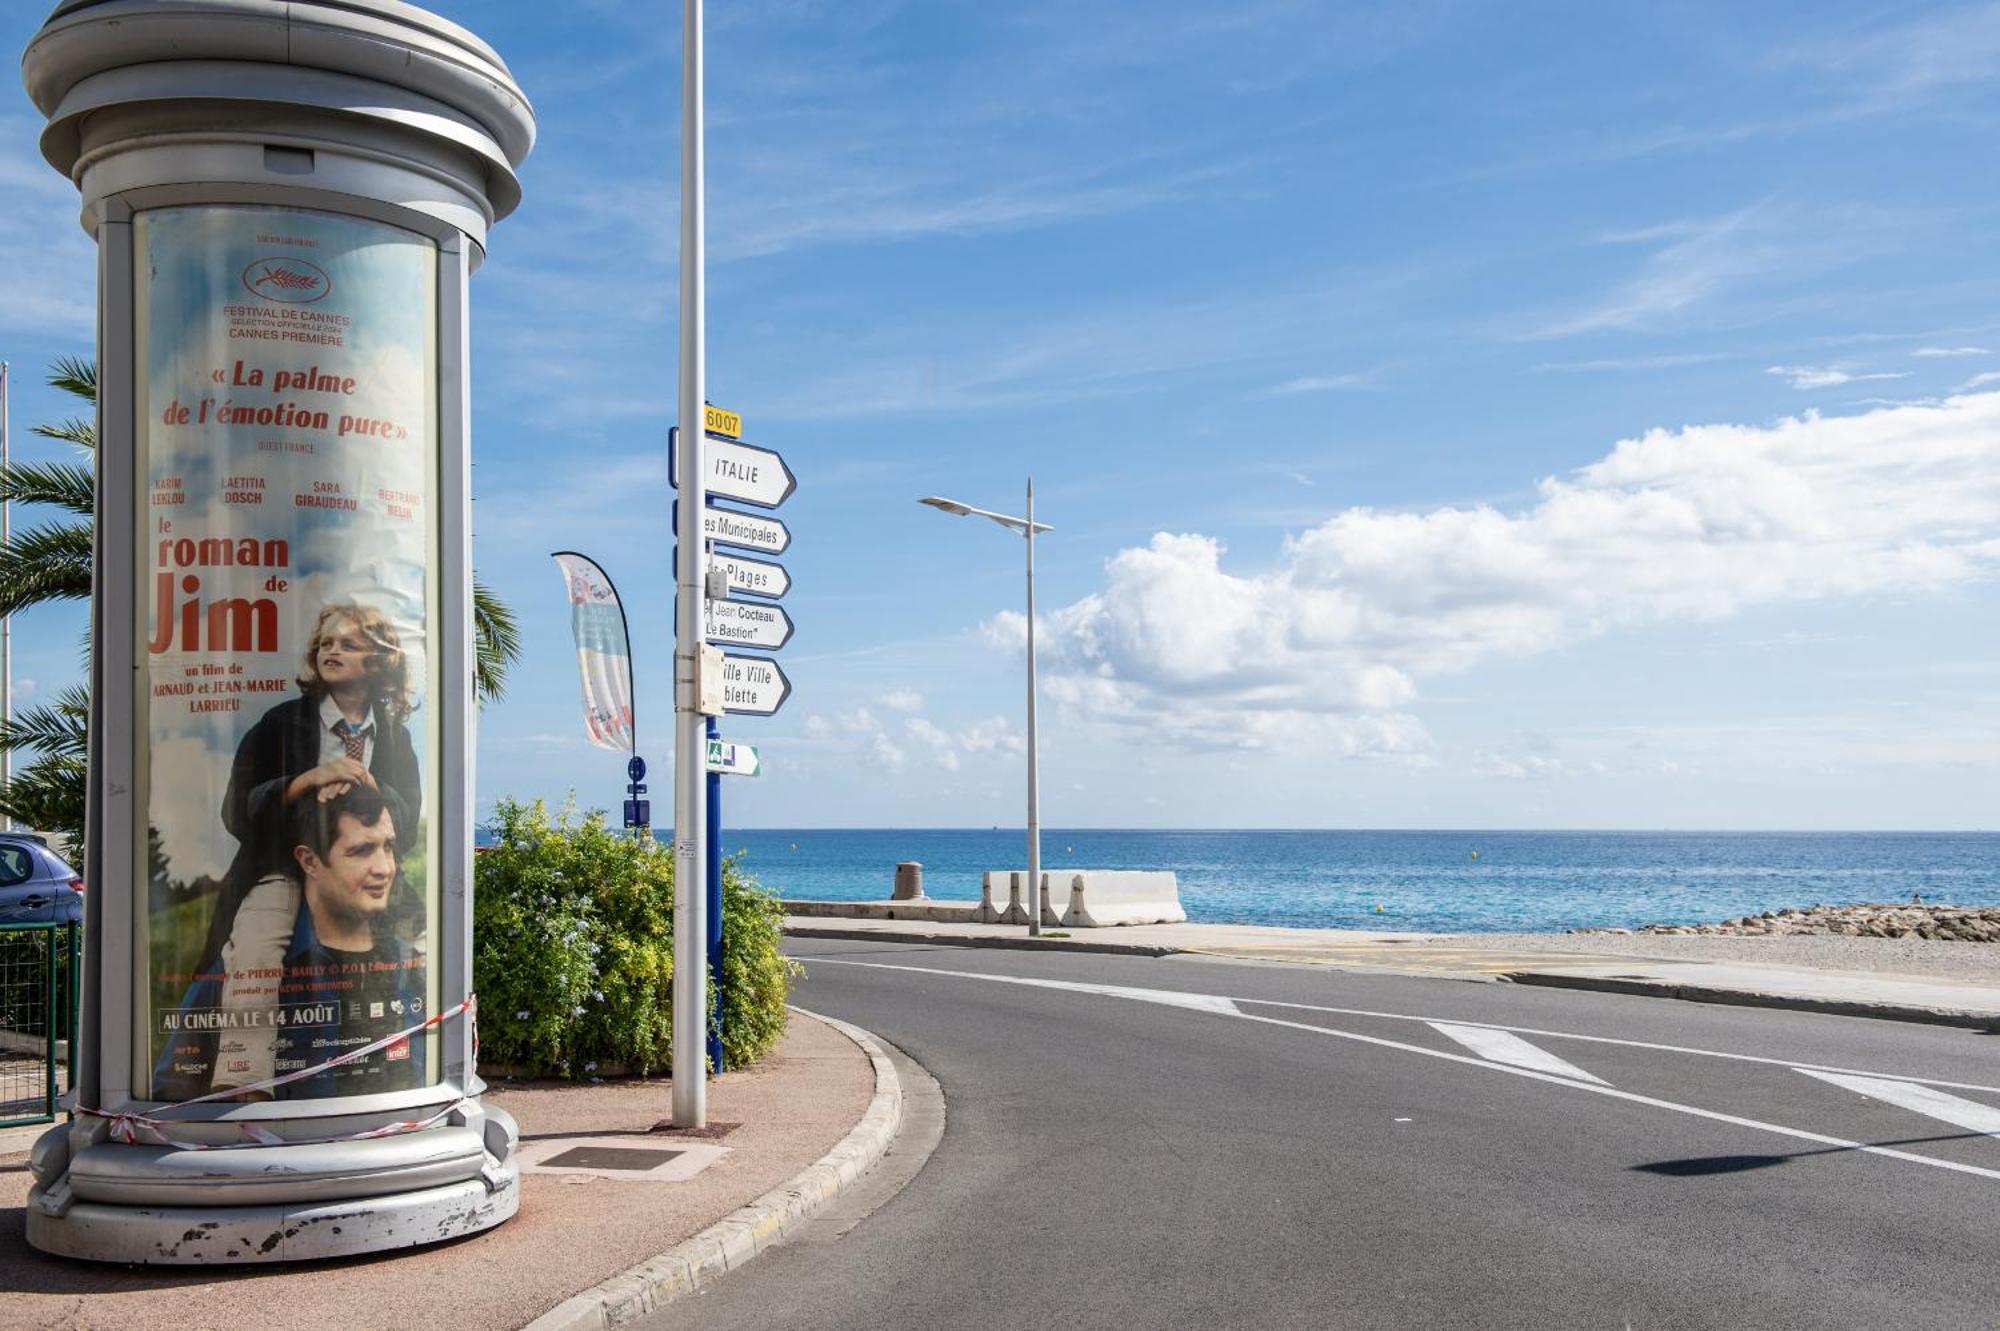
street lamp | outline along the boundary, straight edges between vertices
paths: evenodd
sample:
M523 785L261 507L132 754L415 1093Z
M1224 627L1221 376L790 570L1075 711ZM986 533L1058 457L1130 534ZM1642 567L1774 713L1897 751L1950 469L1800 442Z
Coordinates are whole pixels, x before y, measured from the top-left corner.
M1028 932L1032 937L1040 934L1041 894L1040 877L1037 712L1033 541L1036 533L1053 530L1050 526L1035 522L1032 477L1026 487L1026 517L1016 517L970 506L958 501L935 496L921 498L921 503L956 516L981 516L1024 536L1026 548L1027 645L1027 766Z

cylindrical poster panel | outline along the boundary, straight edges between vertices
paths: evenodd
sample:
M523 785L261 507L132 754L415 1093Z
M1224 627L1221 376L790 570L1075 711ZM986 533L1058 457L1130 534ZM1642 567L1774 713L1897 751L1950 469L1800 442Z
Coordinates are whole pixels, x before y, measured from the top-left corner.
M337 1056L417 1026L439 1006L439 976L428 957L439 919L436 836L438 651L437 250L431 238L381 223L316 211L252 206L184 206L140 212L134 220L139 537L137 806L144 811L135 920L138 1085L167 1102L233 1089L245 1099L337 1097L429 1085L440 1077L436 1035L396 1041L352 1064L326 1067Z

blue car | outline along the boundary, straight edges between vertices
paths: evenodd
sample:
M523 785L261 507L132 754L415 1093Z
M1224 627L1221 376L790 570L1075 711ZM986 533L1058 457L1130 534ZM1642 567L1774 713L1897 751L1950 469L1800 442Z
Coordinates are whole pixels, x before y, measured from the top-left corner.
M35 923L78 923L82 922L84 883L80 875L50 849L43 837L29 833L0 832L0 924Z

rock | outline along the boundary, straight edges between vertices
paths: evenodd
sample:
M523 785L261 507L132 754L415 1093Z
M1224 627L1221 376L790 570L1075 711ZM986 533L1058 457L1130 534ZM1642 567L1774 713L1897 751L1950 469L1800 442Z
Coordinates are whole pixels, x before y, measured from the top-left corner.
M1690 924L1650 923L1633 930L1616 928L1572 931L1612 934L1640 934L1674 936L1730 936L1761 937L1812 934L1916 940L2000 943L2000 907L1965 908L1942 903L1917 905L1898 902L1872 902L1839 907L1816 903L1808 908L1782 908L1732 918L1719 923Z

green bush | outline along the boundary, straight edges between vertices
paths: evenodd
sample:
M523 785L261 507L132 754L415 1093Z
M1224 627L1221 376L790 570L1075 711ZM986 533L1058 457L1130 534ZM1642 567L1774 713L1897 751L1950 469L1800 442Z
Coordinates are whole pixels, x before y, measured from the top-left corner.
M530 1075L581 1077L616 1071L649 1074L672 1066L673 854L666 844L622 835L608 827L601 812L578 818L573 799L553 818L543 802L500 801L492 825L498 843L475 856L474 971L482 1061ZM784 1031L789 983L796 970L780 953L782 906L730 861L725 863L723 972L728 993L723 1052L729 1068L745 1066L770 1051Z

